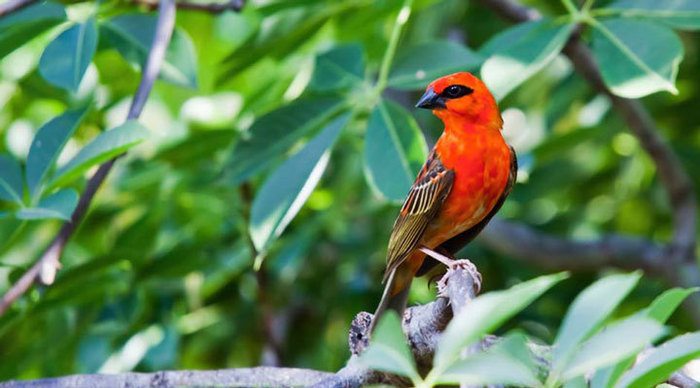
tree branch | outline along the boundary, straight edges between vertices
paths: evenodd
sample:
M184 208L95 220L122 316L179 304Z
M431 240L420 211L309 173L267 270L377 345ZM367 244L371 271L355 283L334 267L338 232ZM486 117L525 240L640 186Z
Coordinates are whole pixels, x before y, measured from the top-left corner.
M674 228L672 240L663 247L644 240L612 235L595 242L573 242L540 234L527 227L494 220L483 234L484 240L492 249L519 258L529 258L546 267L576 269L596 268L602 265L611 265L627 268L640 267L664 278L672 284L685 287L700 285L700 270L696 263L697 202L692 182L677 156L664 140L648 112L639 101L616 96L607 87L588 47L580 41L580 34L573 34L562 51L570 60L575 70L598 92L607 96L616 112L621 116L655 164L662 185L668 196L672 211ZM525 22L540 19L541 15L534 9L522 5L514 0L479 0L486 6L505 19L515 22ZM688 310L698 325L700 325L700 296L694 295L687 301L694 306ZM522 244L515 249L514 240ZM543 245L532 244L535 240Z
M0 17L1 17L19 10L36 2L38 0L8 0L0 5Z
M106 178L118 158L125 154L122 154L101 165L96 172L89 180L69 221L63 224L57 235L37 261L6 293L0 301L0 316L4 313L14 301L26 292L37 279L47 285L53 282L56 272L60 267L60 258L65 246L86 214L90 204L99 188ZM127 120L137 119L141 113L160 70L175 23L175 5L174 0L161 0L159 8L159 14L152 46L143 69L141 80L128 112Z
M352 355L346 366L336 373L332 373L301 369L264 367L208 371L168 371L152 373L127 373L111 375L76 375L58 378L0 383L0 388L14 388L47 387L52 388L92 386L113 386L117 387L138 386L160 387L199 386L309 386L321 388L336 387L359 387L371 384L386 384L392 386L409 386L410 382L403 378L387 373L368 370L357 362L358 355L366 348L372 315L366 312L360 312L353 321L349 333L349 345ZM448 271L438 284L439 294L443 296L428 304L410 307L404 314L402 325L410 348L421 372L425 373L431 368L433 357L440 335L454 315L452 310L459 311L477 295L474 284L478 282L477 273L466 266L459 265ZM530 348L538 367L544 371L549 370L549 357L540 357L549 353L549 347L531 344ZM678 371L668 381L680 388L696 387L697 382ZM499 341L498 337L488 336L469 350L477 352L486 349Z
M245 0L229 0L223 3L202 3L187 1L177 1L175 6L179 9L198 11L216 14L225 12L226 11L240 12L245 4ZM145 6L149 9L153 9L157 8L157 2L148 0L131 0L132 3Z

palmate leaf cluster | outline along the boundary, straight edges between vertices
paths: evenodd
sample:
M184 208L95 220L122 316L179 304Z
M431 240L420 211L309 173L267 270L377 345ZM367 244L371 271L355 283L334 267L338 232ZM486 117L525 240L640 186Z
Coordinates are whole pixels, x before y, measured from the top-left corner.
M607 85L620 97L642 97L687 167L700 161L696 103L700 97L697 53L700 11L692 0L674 2L670 10L653 1L599 1L593 7L573 11L551 0L529 2L545 15L542 20L510 26L476 2L419 0L347 1L272 0L249 3L241 13L225 12L218 15L182 10L157 83L140 120L124 121L155 31L156 14L129 2L42 1L0 19L0 292L4 292L30 265L70 214L97 164L128 151L97 196L88 215L66 249L55 285L33 289L0 318L0 353L0 378L26 378L84 372L256 366L270 347L269 321L284 334L276 348L283 364L335 371L347 360L346 326L356 312L374 308L379 296L385 246L397 208L441 129L437 119L411 108L428 81L453 71L471 71L483 78L499 97L510 139L519 153L521 179L500 215L567 237L590 238L611 231L657 240L667 239L671 226L666 202L654 177L654 167L605 100L595 95L559 54L571 33L579 33L592 49ZM570 300L595 278L577 274L524 311L523 328L550 344ZM516 262L476 242L464 253L477 262L489 289L499 289L539 274L541 269ZM620 307L626 312L639 309L666 286L648 279ZM507 340L491 359L515 363L507 349L522 349L520 337ZM410 299L421 303L434 298L423 280L418 280ZM688 317L680 313L673 324L689 330ZM482 327L475 335L500 328L501 320ZM388 49L397 26L396 52ZM700 184L699 170L688 169L695 182ZM453 367L454 355L445 359L443 367ZM576 343L595 337L600 326Z

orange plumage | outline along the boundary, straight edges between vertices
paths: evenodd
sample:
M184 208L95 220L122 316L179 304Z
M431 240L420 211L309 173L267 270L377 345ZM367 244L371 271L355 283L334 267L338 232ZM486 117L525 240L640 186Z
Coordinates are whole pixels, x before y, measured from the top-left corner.
M515 155L501 135L502 120L495 100L484 84L470 73L460 72L440 78L428 85L425 93L416 106L429 109L444 122L445 128L413 185L394 225L388 247L385 291L375 316L375 321L387 307L401 313L405 307L407 294L412 280L423 264L426 255L418 250L421 246L433 249L457 250L476 235L498 210L508 194L515 179L516 165Z

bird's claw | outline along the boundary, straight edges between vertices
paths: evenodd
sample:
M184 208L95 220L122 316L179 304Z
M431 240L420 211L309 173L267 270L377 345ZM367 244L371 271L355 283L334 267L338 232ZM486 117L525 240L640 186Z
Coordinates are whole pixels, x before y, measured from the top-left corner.
M463 270L468 272L473 281L474 295L478 294L481 291L482 277L476 266L468 259L459 259L451 262L448 266L447 272L437 283L439 297L448 297L447 292L447 283L451 273L455 271Z

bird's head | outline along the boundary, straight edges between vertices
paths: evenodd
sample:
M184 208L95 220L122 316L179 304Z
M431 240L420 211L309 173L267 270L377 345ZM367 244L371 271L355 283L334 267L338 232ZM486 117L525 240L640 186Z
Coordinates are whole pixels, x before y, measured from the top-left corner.
M466 120L475 124L490 124L496 126L500 129L502 121L495 99L483 82L469 72L458 72L437 79L428 85L425 93L416 104L417 108L432 109L433 113L444 121L451 120Z

